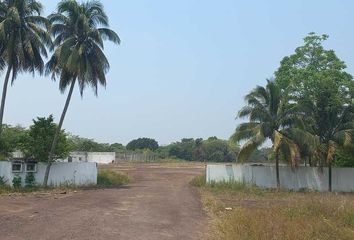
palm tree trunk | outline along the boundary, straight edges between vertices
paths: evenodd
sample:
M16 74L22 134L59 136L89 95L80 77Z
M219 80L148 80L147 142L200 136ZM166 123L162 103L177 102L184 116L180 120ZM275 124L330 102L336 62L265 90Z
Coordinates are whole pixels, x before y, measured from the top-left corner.
M7 71L4 82L3 89L1 104L0 111L0 138L1 136L2 130L3 120L5 105L6 97L7 93L7 89L10 77L11 69L12 71L12 67L13 66L9 65Z
M328 166L328 175L329 183L328 181L329 185L329 192L332 192L332 163L333 162L329 161Z
M66 101L60 120L56 133L54 137L53 141L49 155L48 159L48 163L46 169L43 185L45 186L43 187L47 187L50 169L53 162L53 158L55 150L58 140L59 135L62 128L63 123L69 106L73 91L76 81L76 79L74 79L71 84L71 85Z
M280 181L279 166L279 152L277 152L275 153L276 165L276 176L277 186L277 190L280 190Z

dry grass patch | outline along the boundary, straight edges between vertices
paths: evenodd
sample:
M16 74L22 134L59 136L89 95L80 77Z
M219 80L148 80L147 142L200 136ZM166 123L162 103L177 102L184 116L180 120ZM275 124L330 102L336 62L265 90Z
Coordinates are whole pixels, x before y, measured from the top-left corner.
M100 187L115 187L127 184L131 182L131 178L124 174L120 172L112 170L106 169L99 169L97 179L97 185Z
M196 186L200 186L203 202L205 206L212 214L218 234L216 239L259 240L325 240L329 239L348 240L354 239L354 194L339 194L308 192L294 192L267 190L254 187L248 187L243 184L238 183L230 184L224 183L208 185L200 183L200 179L194 179L192 184Z

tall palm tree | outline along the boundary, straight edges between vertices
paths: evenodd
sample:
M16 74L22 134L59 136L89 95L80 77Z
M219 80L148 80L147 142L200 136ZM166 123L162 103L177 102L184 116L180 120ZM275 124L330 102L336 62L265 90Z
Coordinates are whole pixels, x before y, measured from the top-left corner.
M8 85L11 77L11 83L13 83L20 71L35 73L37 71L42 75L44 68L44 64L42 56L47 57L47 53L46 46L51 46L51 40L50 36L46 30L49 26L49 22L47 18L40 16L42 10L42 6L38 1L32 0L5 0L0 2L0 70L7 68L4 82L0 110L0 138L1 136L5 103Z
M296 105L288 102L285 98L281 96L281 91L274 81L267 81L266 88L259 86L252 91L245 98L247 106L243 107L238 114L238 118L249 117L249 122L240 124L231 138L236 142L247 141L242 147L238 156L238 160L242 162L247 160L253 151L270 139L273 145L273 150L275 154L276 166L276 176L277 188L280 188L279 166L280 154L295 167L300 159L300 147L296 144L295 139L302 137L310 138L312 136L304 132L301 118L296 113Z
M90 86L94 89L96 96L98 84L106 86L106 79L105 75L109 69L109 63L103 52L104 45L103 40L109 40L117 44L121 43L119 37L114 31L109 29L108 18L104 11L103 6L99 1L88 1L83 3L79 3L74 0L62 0L57 7L57 12L48 17L52 24L51 33L55 39L54 44L56 48L53 55L46 66L46 70L47 74L52 74L53 79L59 78L59 88L62 93L69 87L68 96L58 126L57 133L54 138L49 156L44 182L45 187L47 185L50 168L53 161L53 154L57 144L58 134L62 127L63 123L73 92L76 83L78 83L81 97L86 86Z

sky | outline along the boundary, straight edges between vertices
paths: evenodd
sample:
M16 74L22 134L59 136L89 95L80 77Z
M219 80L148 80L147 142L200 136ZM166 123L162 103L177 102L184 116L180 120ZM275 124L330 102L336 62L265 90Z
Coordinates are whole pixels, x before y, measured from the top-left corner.
M177 1L155 0L102 0L110 20L110 27L118 33L122 41L119 46L106 42L105 52L110 62L111 69L107 76L107 88L99 88L99 97L95 97L91 89L86 89L82 99L76 88L63 126L67 132L104 143L126 143L135 138L144 137L154 138L162 145L185 138L207 138L212 135L227 140L241 120L235 118L237 113L244 104L243 97L257 85L265 85L267 79L272 77L282 58L293 53L296 47L301 45L305 36L310 32L327 33L330 37L325 44L326 48L334 49L339 57L347 63L349 73L354 74L354 13L354 0L298 0L294 1L274 0L265 1L261 0L245 1L231 0L181 0ZM54 82L48 77L34 76L27 74L21 74L9 89L4 118L5 122L12 125L19 124L28 128L33 118L53 115L58 122L66 97L58 89L58 82ZM41 0L45 7L44 16L54 11L58 0ZM3 82L4 73L0 77L0 86Z

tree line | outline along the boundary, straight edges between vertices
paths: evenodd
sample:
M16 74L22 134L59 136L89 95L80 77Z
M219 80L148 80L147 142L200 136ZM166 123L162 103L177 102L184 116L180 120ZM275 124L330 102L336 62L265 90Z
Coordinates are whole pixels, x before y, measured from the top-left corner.
M78 151L89 152L104 152L131 153L152 154L163 159L172 158L190 161L205 161L228 162L235 161L239 150L239 146L229 141L211 137L205 140L201 139L183 139L165 146L159 146L158 142L154 139L148 138L140 138L132 140L125 146L120 143L99 143L92 139L85 138L67 133L63 130L61 130L53 157L54 160L63 159L67 158L70 152ZM51 148L51 142L56 132L57 126L54 122L53 116L46 117L39 117L33 120L33 124L28 128L17 126L4 125L3 130L3 139L0 143L0 160L11 158L11 154L16 151L21 151L26 159L34 159L45 163L48 159Z
M279 162L283 161L295 167L302 163L312 166L329 167L329 187L331 191L331 172L333 164L349 166L353 166L354 159L354 84L353 77L346 71L347 65L339 59L333 50L326 50L323 44L329 36L325 35L320 36L311 32L304 40L304 44L296 49L294 54L286 57L282 60L280 66L275 73L274 79L268 80L266 86L258 86L245 97L246 105L238 113L238 118L248 118L248 121L239 125L232 137L233 141L244 143L238 156L238 161L247 161L250 155L254 151L268 140L272 141L272 150L276 164L277 184L280 188L279 171Z

